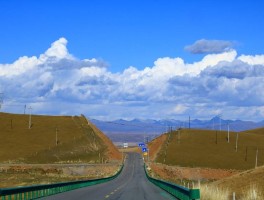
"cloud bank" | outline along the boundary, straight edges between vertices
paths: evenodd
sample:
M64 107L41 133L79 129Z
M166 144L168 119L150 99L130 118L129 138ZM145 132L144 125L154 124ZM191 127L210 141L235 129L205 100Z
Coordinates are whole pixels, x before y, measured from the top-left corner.
M203 39L196 41L194 44L186 46L185 49L187 51L194 54L198 54L213 53L220 53L228 51L232 49L234 45L233 43L229 41L219 40L210 40Z
M173 58L167 57L157 59L152 66L140 70L132 66L119 73L113 73L109 71L105 62L94 58L81 60L70 54L67 48L67 41L64 37L59 40L55 41L47 51L40 55L31 57L24 56L17 59L13 64L0 64L0 93L4 92L4 102L1 110L11 112L23 112L24 105L32 106L33 113L44 114L78 114L82 113L92 118L105 119L112 119L123 118L127 119L138 118L186 118L190 115L199 118L208 118L221 113L223 117L232 119L239 118L254 120L262 120L264 116L264 95L262 91L264 87L264 55L242 55L238 56L236 50L230 50L219 53L212 53L205 56L199 62L187 63L180 57Z

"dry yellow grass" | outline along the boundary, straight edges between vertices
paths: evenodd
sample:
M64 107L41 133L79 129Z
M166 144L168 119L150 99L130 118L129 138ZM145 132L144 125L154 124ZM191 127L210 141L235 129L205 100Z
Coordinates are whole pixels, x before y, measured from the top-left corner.
M201 199L202 200L226 200L230 199L230 191L227 189L220 189L216 187L212 186L205 185L201 185L200 189Z
M260 200L264 199L264 165L264 153L263 149L264 143L264 139L263 128L238 133L238 148L236 152L236 139L237 133L231 132L230 135L230 143L227 142L227 131L218 132L207 130L190 130L186 129L179 132L175 131L167 134L167 139L165 140L158 138L155 140L160 140L161 149L158 154L156 161L169 165L190 167L215 168L243 170L248 170L241 173L201 186L201 199L209 200L213 199L222 200L232 199L233 192L235 192L237 199L246 200ZM258 166L262 166L255 169L257 148L258 150ZM187 177L191 180L195 179L195 175L192 177ZM166 179L166 175L160 178ZM174 174L171 171L170 174Z
M162 145L165 145L165 141L166 142L168 138L168 134L162 134L162 135L157 138L156 138L149 143L148 145L150 156L150 158L152 161L156 159L157 158L157 154L159 153L162 147ZM165 148L164 146L163 150Z
M0 188L7 188L12 187L33 185L54 183L70 181L84 180L101 178L111 176L115 174L119 168L119 165L113 164L104 165L102 164L81 165L69 164L63 165L59 164L53 165L48 164L34 165L27 165L0 165Z
M95 126L88 122L84 116L48 116L32 115L32 125L29 130L29 115L21 115L4 113L0 113L0 162L20 162L39 163L62 162L104 162L112 159L121 160L121 155L108 138L101 133ZM58 144L56 144L56 129L57 131Z
M256 134L264 135L264 128L258 128L256 129L255 129L244 131L244 133L250 133L253 134L251 133Z
M223 188L210 185L201 185L200 189L201 195L201 200L233 200L233 196L236 198L234 199L245 200L262 200L264 199L264 195L262 190L257 187L256 185L251 185L243 190L241 193L234 192L228 188L227 187Z
M264 135L244 132L238 133L238 148L236 152L236 139L237 133L233 132L230 132L230 142L227 141L227 131L218 132L220 131L204 130L184 129L179 131L173 131L172 133L168 133L168 138L162 147L158 154L156 161L162 163L169 165L174 165L190 167L205 167L212 168L233 169L244 170L254 168L255 166L256 153L258 148L258 166L263 165L264 163Z
M251 191L256 191L256 194L263 195L264 195L264 194L260 194L260 191L264 191L264 166L254 169L248 170L233 176L211 183L211 185L216 187L223 188L229 188L229 190L237 193L238 194L246 196L247 195L255 193ZM245 191L249 193L245 195Z

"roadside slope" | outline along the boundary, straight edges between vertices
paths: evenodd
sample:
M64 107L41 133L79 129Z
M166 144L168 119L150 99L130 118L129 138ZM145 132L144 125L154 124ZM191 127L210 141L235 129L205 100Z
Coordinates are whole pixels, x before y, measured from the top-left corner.
M84 117L85 116L50 116L32 115L31 120L32 124L29 129L29 115L23 115L4 113L0 113L0 125L1 129L0 136L0 162L14 162L37 163L60 163L79 162L97 163L108 162L111 160L120 160L121 155L111 142L111 141L104 138L103 133L98 132L93 125L89 125Z
M242 194L250 189L254 188L258 190L259 191L264 191L264 178L263 180L264 174L264 166L254 169L250 170L248 170L243 172L227 178L221 179L223 180L216 181L210 184L210 185L215 186L218 188L228 189L230 191L235 192L238 194Z
M254 134L246 132L234 133L236 132L230 132L230 141L227 140L227 131L220 131L188 129L181 129L167 134L168 138L157 155L156 162L170 165L174 165L186 167L201 167L212 168L244 170L251 169L255 167L256 152L258 151L258 167L264 164L264 142L264 134ZM236 149L236 137L237 139L237 152Z
M116 147L108 137L99 129L92 123L83 115L81 115L82 119L86 121L87 123L93 130L102 140L107 147L108 147L107 150L108 157L112 158L110 159L114 159L118 160L122 159L122 155Z
M244 131L244 133L255 134L257 134L264 135L264 127L260 128L250 130Z

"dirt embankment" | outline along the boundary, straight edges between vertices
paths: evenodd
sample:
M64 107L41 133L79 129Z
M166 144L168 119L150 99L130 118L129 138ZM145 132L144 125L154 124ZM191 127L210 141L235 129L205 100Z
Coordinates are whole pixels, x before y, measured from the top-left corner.
M162 164L151 163L150 165L152 177L153 176L157 178L167 180L171 182L178 183L182 180L193 181L209 182L222 179L236 174L240 172L241 171L233 170L214 169L206 168L191 168L185 167L169 166Z
M150 154L150 158L153 162L155 160L159 151L160 151L163 144L167 139L168 135L166 134L164 134L162 135L157 138L153 140L148 144L149 146L150 152L149 150Z
M107 157L111 160L119 160L119 162L122 158L122 155L118 150L116 146L114 146L114 145L110 139L101 131L83 115L81 115L81 116L93 130L102 140L107 147Z
M23 186L41 184L46 184L62 182L69 181L84 180L101 178L111 176L115 174L118 170L120 166L112 164L113 165L94 164L96 165L63 165L59 166L51 165L3 165L0 166L0 188Z

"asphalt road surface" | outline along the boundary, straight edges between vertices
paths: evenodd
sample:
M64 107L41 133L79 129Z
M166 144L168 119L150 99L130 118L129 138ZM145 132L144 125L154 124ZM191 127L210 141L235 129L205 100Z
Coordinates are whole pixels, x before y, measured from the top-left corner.
M144 171L143 161L140 155L136 153L128 153L123 170L119 176L115 179L111 181L104 183L96 185L74 190L43 198L41 200L169 200L175 199L175 198L163 190L148 181Z

